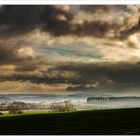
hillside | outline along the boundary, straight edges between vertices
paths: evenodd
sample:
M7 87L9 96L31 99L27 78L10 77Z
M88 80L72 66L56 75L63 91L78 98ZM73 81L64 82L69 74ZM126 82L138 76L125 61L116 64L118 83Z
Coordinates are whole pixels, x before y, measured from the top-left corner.
M31 111L29 114L21 115L5 116L7 115L0 116L0 134L41 134L45 135L66 134L97 134L140 134L140 111L139 107L134 109L118 109L106 110L84 111L71 112L57 113L48 113L42 112L42 114L38 112L32 114Z

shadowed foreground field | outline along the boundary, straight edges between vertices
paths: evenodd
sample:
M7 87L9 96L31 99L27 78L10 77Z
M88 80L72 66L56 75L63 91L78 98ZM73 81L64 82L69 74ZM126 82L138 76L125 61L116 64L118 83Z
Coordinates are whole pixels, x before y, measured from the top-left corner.
M59 113L55 113L31 114L7 116L1 116L0 119L0 134L47 134L45 135L54 134L94 134L110 134L108 135L115 134L140 134L140 108L135 108L137 109L119 109L105 110L87 111L71 112Z

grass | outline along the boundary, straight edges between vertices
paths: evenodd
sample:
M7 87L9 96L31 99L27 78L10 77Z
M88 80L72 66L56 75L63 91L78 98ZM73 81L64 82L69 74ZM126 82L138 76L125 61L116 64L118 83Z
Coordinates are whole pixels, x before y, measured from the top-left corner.
M102 135L121 135L140 134L140 108L137 108L133 109L122 109L100 110L87 111L65 112L58 113L54 112L48 112L43 110L41 111L25 111L25 114L21 115L10 115L6 114L0 116L0 134L11 134L15 135L21 134L19 135L27 134L25 135L32 134L36 134L41 135L39 134L48 135L56 135L71 134L75 135L75 134L79 135L83 134Z

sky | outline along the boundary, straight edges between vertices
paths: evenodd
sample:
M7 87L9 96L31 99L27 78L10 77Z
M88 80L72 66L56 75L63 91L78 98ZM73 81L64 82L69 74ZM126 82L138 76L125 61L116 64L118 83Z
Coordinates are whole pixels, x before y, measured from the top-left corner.
M0 8L0 93L43 93L61 93L82 91L101 92L140 92L140 5L41 5L43 6L35 5L2 5Z

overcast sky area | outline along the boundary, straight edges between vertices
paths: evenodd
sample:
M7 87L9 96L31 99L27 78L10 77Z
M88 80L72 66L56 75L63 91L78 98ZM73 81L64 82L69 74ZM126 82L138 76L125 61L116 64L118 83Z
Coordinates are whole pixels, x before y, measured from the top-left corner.
M16 6L10 6L4 5L0 7L0 93L53 93L82 91L101 92L140 92L140 5L105 5L99 6L93 5L69 5L29 6L18 5Z

